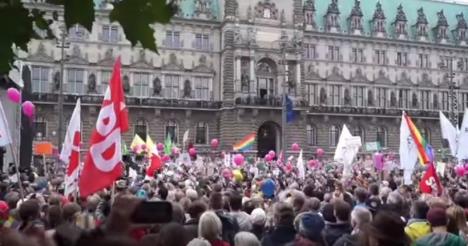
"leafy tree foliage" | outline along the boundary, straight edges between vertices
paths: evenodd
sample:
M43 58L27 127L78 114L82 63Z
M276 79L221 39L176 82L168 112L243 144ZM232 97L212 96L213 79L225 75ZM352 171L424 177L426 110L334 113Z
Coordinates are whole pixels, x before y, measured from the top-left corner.
M46 18L46 13L36 8L26 8L20 0L0 0L0 74L7 74L11 68L16 56L16 50L20 49L27 52L27 46L30 40L37 38L54 38L50 26L54 21L58 21L58 13L54 13L51 18ZM156 40L155 39L155 30L150 26L156 23L168 23L178 8L173 1L168 2L165 0L115 0L110 3L115 7L111 10L109 17L112 22L118 22L122 27L127 38L133 46L140 44L144 48L157 52ZM82 26L91 32L93 23L95 19L95 12L93 0L46 0L47 3L55 5L62 6L64 10L64 18L66 30L77 24ZM48 34L44 37L37 34L41 30Z

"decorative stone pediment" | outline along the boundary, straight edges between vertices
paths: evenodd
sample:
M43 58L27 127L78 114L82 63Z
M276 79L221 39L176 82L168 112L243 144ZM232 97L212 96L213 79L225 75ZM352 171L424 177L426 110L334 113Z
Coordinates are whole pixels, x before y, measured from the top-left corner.
M148 69L153 67L151 63L149 62L148 61L146 57L145 51L143 49L141 50L140 50L138 59L130 65L132 66L132 67Z
M360 35L363 31L363 26L362 21L363 15L364 17L360 4L360 0L355 0L355 2L353 8L349 17L348 16L350 34Z
M400 78L397 82L398 85L405 86L414 86L414 85L406 72L402 72L400 76Z
M441 11L437 12L438 19L437 24L433 29L434 31L435 38L438 42L445 43L448 38L448 32L447 30L449 26L446 18L442 9Z
M199 59L198 65L193 67L192 71L194 72L205 73L214 73L214 70L207 65L206 56L202 55L201 55Z
M74 45L72 49L72 53L69 58L68 61L68 63L81 65L85 65L89 64L88 60L87 59L87 55L82 55L80 47L78 45Z
M332 68L331 72L326 78L326 80L331 81L338 81L336 82L346 81L338 67L336 67L336 66Z
M379 1L376 5L376 9L375 9L371 23L372 29L371 29L373 36L378 37L385 37L386 35L386 18L380 2Z
M428 34L428 21L426 16L422 7L417 11L418 13L417 21L415 25L416 29L416 35L419 40L424 40L427 38Z
M163 58L162 65L162 69L165 70L179 71L183 71L184 69L183 63L181 62L179 63L175 54L173 53L171 53L169 57L169 62L166 64Z
M317 72L313 65L309 65L305 74L305 79L308 80L323 80L323 79Z
M357 68L355 72L354 76L351 77L351 82L358 83L368 83L369 81L369 80L363 73L361 69L362 68Z
M212 8L211 4L212 4L210 0L195 0L195 6L194 17L206 19L211 19L215 18L212 13Z
M338 0L332 0L330 4L328 6L326 14L324 16L325 27L326 31L331 32L338 32L341 30L339 17L340 13L338 5Z
M456 29L452 30L452 32L454 36L458 43L463 45L466 44L467 40L467 32L468 26L466 20L465 20L463 12L457 15L456 14L457 21L457 25Z
M379 70L378 74L374 79L374 83L379 84L390 85L394 84L388 77L384 71L383 70Z
M115 59L113 54L113 50L114 49L110 48L106 50L103 58L98 61L98 65L103 66L112 66L114 62L114 58Z
M307 0L304 4L303 10L304 20L304 28L307 30L312 30L316 29L315 14L316 9L315 8L314 0Z
M255 8L255 17L258 18L267 19L278 20L278 10L275 4L269 0L265 0L258 2L258 3Z
M40 62L52 62L54 61L53 57L47 54L46 51L44 44L41 42L38 47L35 53L29 56L28 59L29 61Z
M427 73L423 73L421 76L421 80L420 78L418 85L422 87L429 87L431 88L435 86L432 81L428 74Z
M407 18L402 5L400 4L398 8L396 18L395 16L395 21L392 23L395 29L395 36L398 38L406 38L408 33L407 30Z

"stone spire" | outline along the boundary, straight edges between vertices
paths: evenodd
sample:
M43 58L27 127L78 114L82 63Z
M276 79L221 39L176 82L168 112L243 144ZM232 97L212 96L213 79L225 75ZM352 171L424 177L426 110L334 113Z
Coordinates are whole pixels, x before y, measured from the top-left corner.
M463 13L461 13L456 15L457 21L457 28L452 31L455 37L459 44L466 44L466 37L468 26Z
M304 29L307 30L316 30L315 13L316 10L314 4L314 0L307 0L304 4L303 9Z
M401 3L398 7L397 12L397 14L393 23L393 24L395 27L395 36L398 38L406 38L407 32L406 28L407 24L407 18L402 6Z
M435 37L438 42L440 42L444 43L448 38L447 30L449 25L442 9L441 11L437 12L438 19L437 24L433 29L434 31Z
M332 0L328 7L327 11L324 17L325 21L326 31L331 32L338 32L340 31L340 27L339 18L340 12L338 6L338 0Z
M362 19L363 15L360 4L360 0L355 0L355 3L349 17L348 18L349 22L349 26L350 30L349 30L351 34L361 34L361 33L363 30Z
M378 2L376 6L375 13L374 11L372 22L372 31L373 35L379 37L383 37L386 35L385 22L386 18L380 2Z

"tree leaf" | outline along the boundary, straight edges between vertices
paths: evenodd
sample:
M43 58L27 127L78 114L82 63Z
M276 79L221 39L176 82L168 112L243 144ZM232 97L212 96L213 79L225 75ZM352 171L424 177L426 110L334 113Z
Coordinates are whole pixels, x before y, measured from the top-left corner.
M139 43L145 48L157 52L156 41L154 35L154 29L150 26L155 23L168 23L173 15L175 14L176 8L175 4L171 1L169 4L164 0L123 0L114 2L114 7L110 14L110 20L119 22L123 29L127 39L131 42L133 47Z
M93 0L65 0L64 5L64 11L65 15L64 17L67 30L76 24L79 24L85 28L90 32L92 32L92 26L95 19L94 3Z
M9 71L15 59L14 48L18 47L27 52L27 45L35 33L33 29L33 17L30 15L28 10L24 8L23 4L18 0L7 1L7 4L0 7L0 29L2 33L0 36L0 74L7 74Z

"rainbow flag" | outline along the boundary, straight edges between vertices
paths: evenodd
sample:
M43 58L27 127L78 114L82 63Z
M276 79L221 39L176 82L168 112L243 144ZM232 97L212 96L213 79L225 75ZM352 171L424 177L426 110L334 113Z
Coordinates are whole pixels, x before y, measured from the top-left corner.
M242 152L246 151L251 150L256 140L256 133L251 133L243 138L242 140L233 146L233 150L235 151Z
M414 142L415 142L417 148L419 160L421 165L424 165L431 162L430 152L432 152L431 147L420 133L409 116L405 113L404 114L407 124Z

